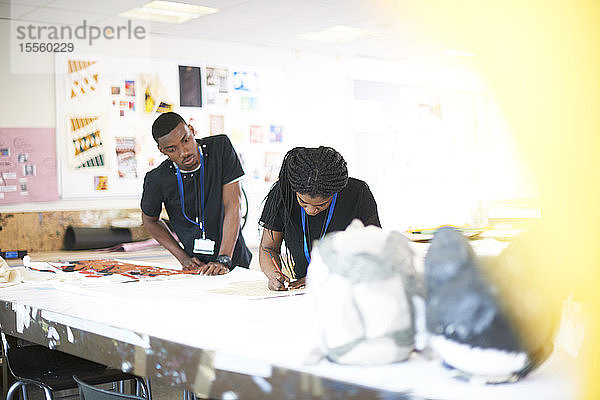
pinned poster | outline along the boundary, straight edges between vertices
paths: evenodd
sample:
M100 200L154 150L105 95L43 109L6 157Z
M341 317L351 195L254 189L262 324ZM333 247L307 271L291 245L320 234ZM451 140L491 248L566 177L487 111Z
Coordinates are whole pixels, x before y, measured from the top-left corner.
M140 74L140 87L144 94L144 111L147 113L152 113L157 112L162 113L172 111L174 102L172 98L164 87L158 75L154 74Z
M68 95L71 100L76 100L95 93L99 87L100 75L95 61L81 60L68 60L67 65L67 73Z
M211 67L206 67L206 95L208 104L227 104L229 101L229 73L228 69Z
M263 129L262 126L257 125L253 125L249 127L250 133L250 142L253 143L263 143L264 141Z
M210 131L210 136L225 133L224 122L224 116L222 115L210 115L209 117Z
M229 76L228 69L224 68L206 67L207 75L207 86L214 87L218 90L219 93L229 93Z
M117 159L118 174L119 178L136 178L137 176L136 143L136 137L115 137L115 148Z
M136 95L135 90L135 81L131 80L125 80L125 96L134 96Z
M267 183L272 183L277 180L283 157L280 152L265 152L264 157L264 181Z
M256 110L257 108L257 102L258 102L256 97L246 96L242 96L240 100L240 106L242 110Z
M108 176L95 176L94 179L94 185L95 191L104 191L108 190Z
M233 127L228 133L228 135L233 145L239 144L247 140L246 137L245 131L242 129Z
M69 164L72 169L86 169L91 168L104 167L105 163L105 157L104 148L101 131L98 121L98 117L73 117L69 118L69 137L68 150Z
M258 75L256 72L240 71L233 71L233 87L235 91L240 91L252 93L256 93L258 90Z
M269 141L272 143L281 143L282 141L282 126L278 125L270 125Z

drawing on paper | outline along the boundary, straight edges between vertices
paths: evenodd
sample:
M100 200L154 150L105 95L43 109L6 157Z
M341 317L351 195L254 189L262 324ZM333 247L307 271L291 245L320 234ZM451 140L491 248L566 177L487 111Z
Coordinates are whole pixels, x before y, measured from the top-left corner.
M227 104L229 101L229 74L228 69L222 68L206 67L206 95L208 104Z
M99 84L99 74L94 66L97 61L68 60L68 80L70 88L70 98L74 99L80 96L88 95L96 91Z
M225 133L224 124L224 116L222 115L210 115L209 118L209 124L210 126L209 131L211 136L214 135Z
M250 142L253 143L263 143L264 141L264 137L263 130L262 126L258 125L252 125L249 127L250 137Z
M162 113L172 111L174 102L170 100L166 90L157 74L140 74L140 85L144 94L144 111L147 113L157 112Z
M70 123L69 157L71 166L76 169L83 168L103 167L105 163L104 149L100 129L98 123L98 117L77 117L69 119Z
M116 137L115 140L116 141L115 148L117 158L118 170L118 174L119 178L136 178L137 176L136 146L136 141L135 137Z
M253 93L258 91L258 75L256 72L238 71L233 71L233 86L234 90L248 92Z
M94 187L96 191L104 191L108 190L108 176L95 176L94 179Z
M270 125L270 130L269 141L272 143L281 143L282 141L282 126L278 125Z
M135 81L131 80L126 80L125 83L125 96L135 96Z

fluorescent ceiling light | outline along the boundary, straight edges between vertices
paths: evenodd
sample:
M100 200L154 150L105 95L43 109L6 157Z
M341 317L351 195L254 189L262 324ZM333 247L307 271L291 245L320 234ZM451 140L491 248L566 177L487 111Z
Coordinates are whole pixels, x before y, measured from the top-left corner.
M168 1L156 0L146 4L140 8L136 8L119 14L119 16L127 18L148 20L172 23L182 23L201 16L215 13L219 11L218 9L207 7Z
M362 38L378 37L380 34L358 28L337 25L332 27L319 31L302 34L295 36L301 39L331 43L343 43Z
M443 52L446 55L451 55L465 57L474 57L475 55L476 54L464 51L448 49Z

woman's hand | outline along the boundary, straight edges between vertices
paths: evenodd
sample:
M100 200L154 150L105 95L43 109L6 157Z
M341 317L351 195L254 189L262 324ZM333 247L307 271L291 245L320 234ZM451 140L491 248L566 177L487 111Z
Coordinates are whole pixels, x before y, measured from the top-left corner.
M289 289L300 289L305 287L305 277L303 277L289 284Z
M285 275L277 271L274 271L267 276L269 281L268 284L268 289L276 291L281 291L288 290L288 286L291 280Z

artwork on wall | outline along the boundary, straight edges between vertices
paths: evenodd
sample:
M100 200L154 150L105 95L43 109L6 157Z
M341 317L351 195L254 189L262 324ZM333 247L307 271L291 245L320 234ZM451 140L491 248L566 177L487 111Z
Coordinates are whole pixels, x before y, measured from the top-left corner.
M256 97L250 96L242 96L240 100L240 108L243 110L256 110L257 108L257 104L258 102Z
M229 73L228 69L224 68L206 67L206 90L207 104L227 104L229 101Z
M245 141L246 139L246 135L244 130L239 128L234 127L230 129L227 133L233 145L236 145L241 143Z
M219 93L228 93L229 89L228 73L228 69L224 68L206 67L207 75L207 86L216 87Z
M104 167L105 161L104 147L100 130L97 116L89 117L73 117L69 118L69 159L71 167L75 169Z
M222 115L210 115L209 118L209 123L210 127L209 131L211 136L214 135L225 133L224 122L224 116Z
M263 129L262 126L258 125L252 125L249 127L250 137L250 142L253 143L263 143L264 141Z
M125 80L125 96L135 96L135 81L133 80Z
M135 94L136 80L122 80L119 82L111 82L110 87L110 95L109 99L114 115L120 117L127 117L136 112L136 99ZM97 109L93 107L90 109Z
M240 71L233 71L233 87L235 91L240 91L252 93L256 93L258 90L258 75L256 72Z
M250 71L225 65L190 64L183 60L151 59L145 57L105 55L100 54L85 57L63 54L55 56L55 69L66 73L56 74L57 102L56 115L59 158L64 161L59 164L60 190L63 198L109 198L113 196L132 196L141 194L144 174L165 159L157 150L151 135L152 122L160 112L173 111L180 113L188 122L194 119L198 136L227 134L236 147L250 145L250 165L260 171L260 183L264 178L264 152L276 147L281 140L280 114L258 114L259 106L276 104L271 95L275 87L271 73L265 77L264 90L259 93L259 71ZM32 182L18 182L19 177L38 177L41 172L39 163L32 167L23 167L28 163L24 162L20 166L15 185L17 193L32 193ZM78 95L71 99L71 88L76 76L84 83L91 83L87 89L72 90ZM106 180L93 181L96 176L107 176ZM254 143L269 144L269 149ZM26 152L20 156L24 161L27 157Z
M281 143L282 141L282 126L278 125L270 125L269 141L272 143Z
M68 91L70 99L76 99L93 93L97 90L99 83L99 73L96 67L96 61L76 60L69 60L67 71L69 91Z
M94 185L95 191L104 191L108 190L108 176L95 176L94 179Z
M179 65L179 78L180 100L180 106L184 107L202 107L201 67L183 66Z
M115 149L117 158L118 178L136 178L137 176L136 144L136 137L115 137Z
M0 128L0 204L10 204L37 201L53 201L59 199L56 160L55 130L50 128Z
M140 74L140 85L142 88L144 95L144 111L147 113L152 113L157 112L161 113L173 111L173 102L167 91L164 87L159 76L156 74Z
M271 183L277 180L283 157L280 152L265 152L264 159L264 181L267 183Z

